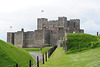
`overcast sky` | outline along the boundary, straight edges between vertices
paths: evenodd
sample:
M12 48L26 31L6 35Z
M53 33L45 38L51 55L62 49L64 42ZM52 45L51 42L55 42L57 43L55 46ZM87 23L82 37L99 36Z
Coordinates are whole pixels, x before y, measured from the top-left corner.
M8 30L10 32L14 31L14 32L18 31L22 28L24 28L26 32L27 31L32 31L37 29L37 18L40 18L41 16L41 10L44 10L44 14L43 12L42 17L48 18L50 20L57 20L59 16L60 17L64 16L68 18L68 20L71 19L80 19L81 28L85 30L85 33L96 35L97 30L99 33L100 31L100 0L0 0L0 39L4 40L5 42L7 38L7 34ZM10 26L12 26L12 29L10 29Z

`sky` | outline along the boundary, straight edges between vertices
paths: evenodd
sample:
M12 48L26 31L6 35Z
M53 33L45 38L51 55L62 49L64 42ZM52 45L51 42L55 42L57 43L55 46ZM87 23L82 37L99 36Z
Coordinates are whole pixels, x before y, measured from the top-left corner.
M84 32L89 34L96 35L97 32L100 32L100 0L0 0L0 39L5 40L3 41L7 41L7 32L13 32L20 31L22 27L26 31L33 31L37 29L37 18L42 18L40 17L48 18L50 20L57 20L59 16L60 17L64 16L67 17L68 20L73 19L80 19L80 23L81 29L84 29ZM41 10L45 10L44 11L41 16ZM9 27L12 26L12 28Z

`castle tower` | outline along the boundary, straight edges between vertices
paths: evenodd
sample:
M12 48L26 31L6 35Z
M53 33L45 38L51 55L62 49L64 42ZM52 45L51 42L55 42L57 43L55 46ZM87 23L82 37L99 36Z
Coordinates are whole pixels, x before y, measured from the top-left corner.
M24 47L25 41L25 36L24 29L22 27L21 31L15 32L14 37L14 45L21 48Z
M14 46L14 33L10 32L7 32L7 42L13 44Z
M63 27L67 28L67 17L58 17L58 27Z
M44 27L48 27L49 26L48 19L44 18L38 18L37 21L37 25L38 23L37 28L38 30L42 30Z
M80 29L80 20L78 19L70 19L69 24L68 22L69 26L70 33L73 33L74 30L79 31Z
M80 19L76 19L75 22L75 28L78 30L80 30Z

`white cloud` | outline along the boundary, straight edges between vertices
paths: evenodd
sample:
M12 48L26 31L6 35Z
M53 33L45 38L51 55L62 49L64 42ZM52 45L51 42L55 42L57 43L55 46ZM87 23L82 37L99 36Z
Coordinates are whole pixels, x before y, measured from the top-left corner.
M96 35L97 32L100 32L99 29L100 31L100 25L96 24L95 21L92 21L91 20L84 22L81 26L81 28L84 28L86 33L87 33L91 34Z
M56 1L57 0L0 0L0 10L1 8L0 12L8 12L15 11L19 9L27 8L31 6L35 6L34 7L38 6L42 6L43 5L44 6Z
M37 27L37 18L40 17L41 17L41 10L44 10L44 12L42 16L45 17L49 18L50 20L57 19L57 17L61 16L65 16L69 18L67 19L74 18L79 18L81 21L81 26L84 30L85 28L85 33L95 34L99 30L100 26L99 28L100 22L99 24L100 15L99 17L100 9L100 0L0 0L0 39L2 39L6 41L6 35L7 31L9 31L11 25L13 27L12 30L13 31L17 31L21 29L21 28L25 28L25 31L30 30L35 30ZM94 25L94 29L93 27Z

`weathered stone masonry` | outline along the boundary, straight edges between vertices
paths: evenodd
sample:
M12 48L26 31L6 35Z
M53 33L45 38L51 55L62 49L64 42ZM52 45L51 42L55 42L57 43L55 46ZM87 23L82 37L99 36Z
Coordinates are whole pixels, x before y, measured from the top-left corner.
M72 32L79 33L84 33L84 30L80 29L80 21L79 19L75 19L67 20L67 17L58 17L58 20L52 20L48 21L48 19L44 18L38 18L37 21L37 30L33 31L30 31L24 32L24 29L20 30L22 31L14 32L7 32L7 42L10 43L11 43L16 46L21 48L26 47L40 47L44 45L50 45L48 44L57 45L60 39L60 41L61 41L65 35L65 33L74 33Z

